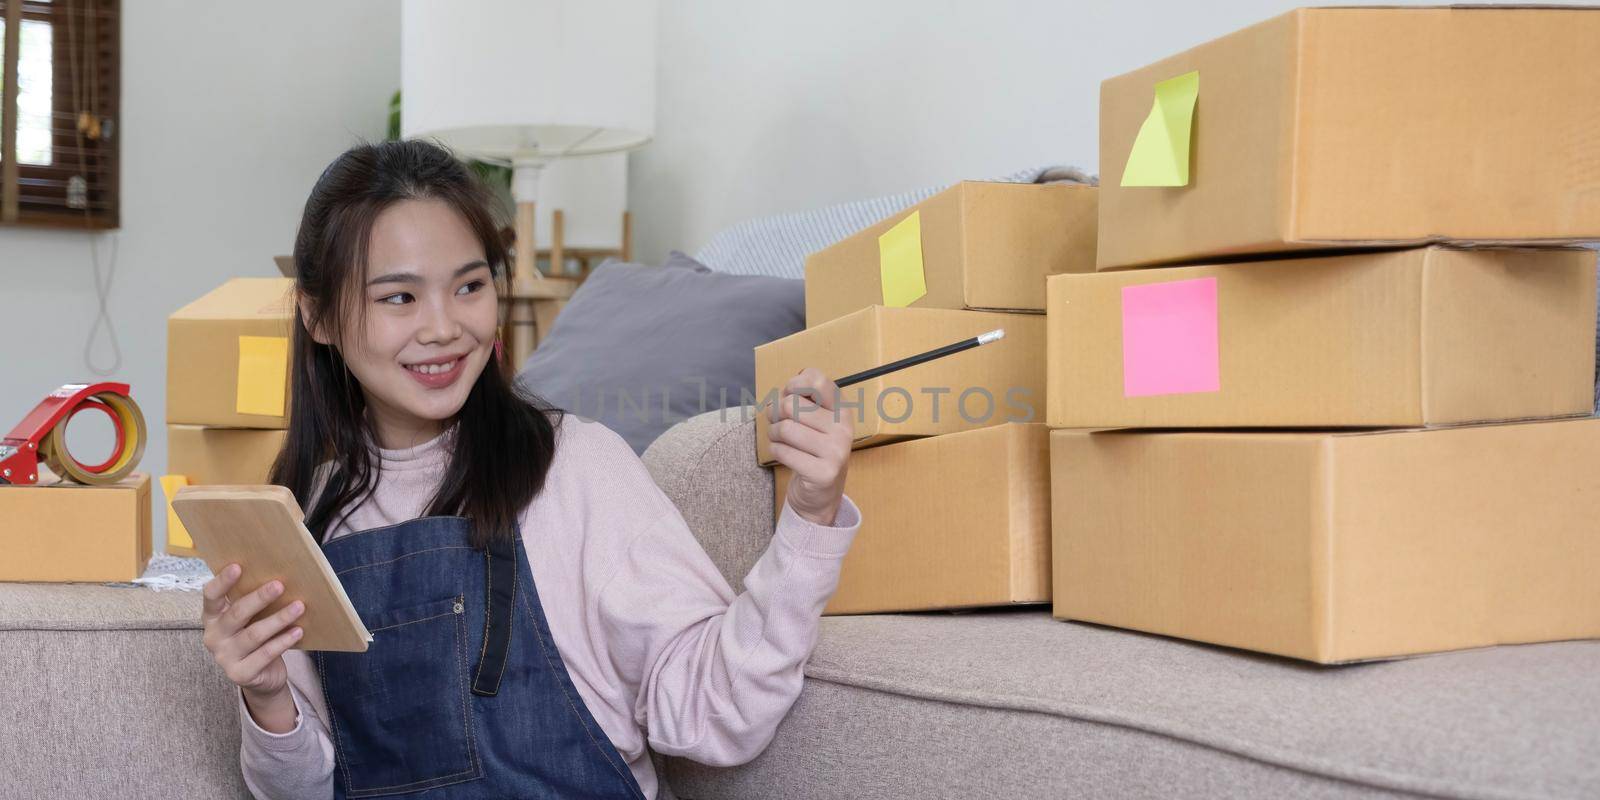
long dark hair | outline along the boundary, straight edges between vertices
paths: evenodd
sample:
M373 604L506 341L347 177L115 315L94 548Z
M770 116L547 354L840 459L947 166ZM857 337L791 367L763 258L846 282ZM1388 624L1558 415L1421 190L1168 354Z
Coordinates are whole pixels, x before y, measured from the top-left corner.
M460 213L483 246L500 297L505 294L507 254L500 233L498 204L473 172L444 148L420 140L357 145L336 158L319 177L306 203L294 246L297 296L307 301L311 320L296 303L292 369L292 401L285 443L271 470L269 482L289 488L306 511L306 526L321 544L337 513L368 498L375 487L376 435L365 412L365 397L336 346L317 343L309 331L319 326L338 342L353 309L364 315L365 303L359 301L372 227L381 210L401 200L440 199ZM449 464L424 515L460 515L472 520L471 545L483 549L494 539L517 536L517 514L540 492L554 456L561 411L515 386L496 359L490 357L456 418ZM317 470L329 461L320 492L316 490Z

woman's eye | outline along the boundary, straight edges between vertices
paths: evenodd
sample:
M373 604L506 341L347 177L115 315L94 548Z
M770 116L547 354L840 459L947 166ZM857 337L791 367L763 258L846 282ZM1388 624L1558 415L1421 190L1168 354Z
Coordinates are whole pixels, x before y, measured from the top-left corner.
M484 282L480 280L475 280L464 285L458 290L458 294L465 294L475 292L482 288L484 284Z
M402 292L380 298L378 302L393 305L399 305L411 302L411 294Z

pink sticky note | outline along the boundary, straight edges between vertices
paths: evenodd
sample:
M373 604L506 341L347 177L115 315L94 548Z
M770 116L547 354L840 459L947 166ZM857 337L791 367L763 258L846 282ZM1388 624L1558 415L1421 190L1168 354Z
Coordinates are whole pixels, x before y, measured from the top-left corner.
M1217 284L1214 277L1128 286L1122 289L1124 396L1131 397L1220 391Z

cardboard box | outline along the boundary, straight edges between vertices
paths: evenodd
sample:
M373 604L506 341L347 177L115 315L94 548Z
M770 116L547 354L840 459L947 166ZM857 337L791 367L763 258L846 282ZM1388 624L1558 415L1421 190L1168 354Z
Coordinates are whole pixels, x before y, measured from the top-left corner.
M286 428L289 399L288 373L293 321L292 280L284 278L235 278L170 315L168 322L167 423L248 428Z
M1486 646L1600 636L1600 526L1600 418L1440 429L1354 433L1304 432L1052 432L1054 615L1328 663Z
M160 490L166 521L165 552L173 555L195 557L200 555L186 527L174 511L171 500L180 487L192 485L255 485L268 483L271 467L284 443L286 431L282 429L215 428L189 425L168 425L168 469L160 478Z
M838 588L824 610L825 614L872 613L1037 603L1050 601L1050 504L1048 430L1042 423L1011 423L888 445L853 453L844 490L861 511L863 524L842 566ZM774 472L775 514L781 513L792 472L780 465Z
M806 367L816 367L833 380L999 328L1006 330L1002 340L885 375L840 390L840 413L854 413L855 447L859 448L912 437L938 435L1003 423L1038 421L1044 401L1044 316L1033 314L1010 314L942 309L873 306L755 348L756 403L777 399L785 383ZM766 409L756 410L757 458L763 466L775 463L768 444Z
M1600 238L1600 106L1579 99L1600 96L1600 71L1592 68L1595 41L1600 41L1600 13L1593 9L1502 8L1318 8L1293 11L1102 83L1100 108L1101 198L1098 259L1100 269L1204 260L1230 255L1439 242L1546 243ZM1195 71L1200 75L1193 111L1187 186L1122 186L1124 171L1155 98L1156 84Z
M1053 427L1404 427L1589 414L1593 408L1596 287L1595 253L1581 250L1464 250L1434 247L1331 257L1063 276L1050 278L1048 423Z
M185 475L191 485L245 485L266 484L272 464L282 447L287 432L281 429L245 429L215 428L187 425L168 425L168 474Z
M909 307L992 310L1044 310L1044 277L1054 273L1094 271L1098 190L1092 186L1068 184L1024 184L964 181L806 258L806 323L809 328L872 305L897 305L884 287L884 259L879 240L916 213L920 230L920 265L926 294L910 302Z
M0 581L57 582L126 582L141 576L152 555L151 510L151 483L148 474L135 472L115 485L93 487L67 483L49 486L17 485L0 486L0 520L4 520L6 556L0 559Z

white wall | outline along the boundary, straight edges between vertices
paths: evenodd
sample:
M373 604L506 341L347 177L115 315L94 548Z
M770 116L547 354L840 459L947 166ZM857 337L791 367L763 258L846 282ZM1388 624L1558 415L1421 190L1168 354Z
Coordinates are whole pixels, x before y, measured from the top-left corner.
M266 3L201 3L178 0L141 0L123 4L122 228L101 238L101 263L108 262L114 240L119 254L108 308L124 354L116 378L129 381L154 433L140 468L156 474L165 470L165 322L167 314L233 275L277 275L271 256L289 252L305 197L324 165L358 138L382 139L389 95L399 87L399 16L397 3L288 0ZM96 308L88 235L82 233L0 227L0 300L7 340L0 347L0 436L48 392L63 383L93 378L81 354ZM98 415L85 415L85 461L93 457ZM103 337L95 342L95 364L109 365L112 352ZM158 500L155 517L158 549L164 542L165 518Z
M694 253L716 230L751 217L975 178L993 177L1032 166L1067 163L1098 172L1097 113L1100 81L1303 4L1292 0L1244 0L1143 2L1016 0L811 0L803 3L738 0L664 0L661 24L657 138L630 158L630 195L640 258L659 259L671 248Z

